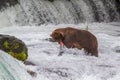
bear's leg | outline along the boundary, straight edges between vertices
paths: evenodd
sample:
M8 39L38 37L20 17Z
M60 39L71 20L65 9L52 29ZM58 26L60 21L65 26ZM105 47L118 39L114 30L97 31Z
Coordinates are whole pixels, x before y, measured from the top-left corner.
M98 57L98 51L99 50L95 49L91 51L91 55L94 56Z
M77 48L81 50L82 48L82 46L81 45L77 43L73 43L73 47L71 48Z

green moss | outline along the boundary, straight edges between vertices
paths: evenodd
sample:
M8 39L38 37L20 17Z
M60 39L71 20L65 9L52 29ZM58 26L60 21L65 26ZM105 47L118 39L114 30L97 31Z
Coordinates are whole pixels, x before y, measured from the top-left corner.
M27 50L27 46L20 40L14 37L4 35L4 36L1 37L1 44L0 45L1 45L0 49L6 52L15 58L19 60L24 61L28 58Z

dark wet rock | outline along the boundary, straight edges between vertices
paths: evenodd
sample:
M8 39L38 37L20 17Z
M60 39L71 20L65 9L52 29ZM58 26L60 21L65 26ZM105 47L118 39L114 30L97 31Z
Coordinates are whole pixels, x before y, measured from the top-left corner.
M56 68L58 69L53 68L50 68L46 70L52 74L54 73L61 77L66 77L66 78L72 75L69 73L67 68Z
M120 46L117 46L113 48L113 52L114 51L118 53L120 53Z
M10 6L13 6L19 3L18 0L0 0L0 10L2 10Z
M24 64L27 65L31 65L35 66L35 64L33 62L29 61L24 61Z
M29 70L26 71L33 77L37 77L37 73L33 71Z
M15 58L19 60L24 61L28 58L28 49L25 43L21 40L15 37L16 36L4 35L0 34L0 50L1 50L9 54Z

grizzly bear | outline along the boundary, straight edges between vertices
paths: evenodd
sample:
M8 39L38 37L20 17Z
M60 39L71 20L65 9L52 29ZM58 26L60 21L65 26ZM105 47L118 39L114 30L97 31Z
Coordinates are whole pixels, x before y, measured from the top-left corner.
M93 34L86 30L77 29L75 28L68 27L66 28L61 28L54 30L50 36L51 36L54 41L58 42L62 41L64 45L68 48L75 48L82 49L83 48L85 52L89 55L95 56L98 57L98 43L96 38Z

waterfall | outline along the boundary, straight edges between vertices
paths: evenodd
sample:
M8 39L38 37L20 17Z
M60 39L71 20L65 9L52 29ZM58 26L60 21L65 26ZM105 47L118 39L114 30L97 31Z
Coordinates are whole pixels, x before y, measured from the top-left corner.
M87 22L107 22L120 21L120 15L116 5L116 1L114 0L13 0L13 2L16 1L13 5L13 3L10 3L11 0L9 0L9 2L5 2L4 1L4 5L6 3L4 6L8 6L3 8L3 5L0 6L1 11L0 14L0 24L7 25L35 25L48 24L52 23L53 24L57 24L64 23L73 24ZM7 23L4 22L6 21ZM15 4L16 2L16 6Z
M30 78L32 77L27 73L25 69L24 70L22 66L20 66L20 64L13 58L11 57L13 56L8 55L8 54L1 51L0 52L0 80L32 80Z

